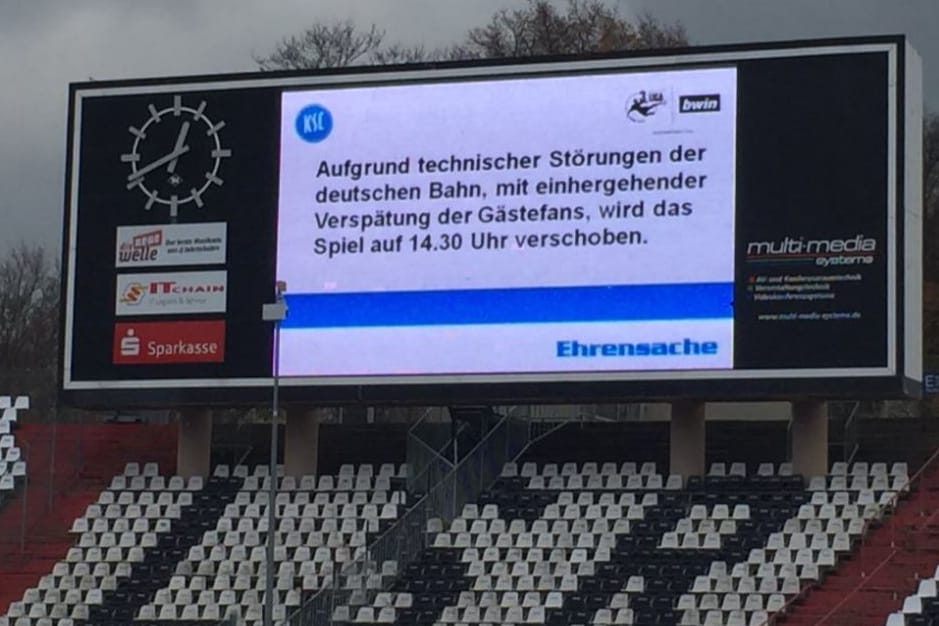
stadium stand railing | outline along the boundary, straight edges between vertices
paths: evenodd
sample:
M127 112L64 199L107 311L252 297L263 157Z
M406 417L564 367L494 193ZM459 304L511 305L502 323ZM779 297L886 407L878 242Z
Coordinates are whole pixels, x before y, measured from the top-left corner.
M449 419L445 420L442 409L438 407L430 407L408 429L406 440L406 457L408 461L409 471L407 488L410 493L426 493L452 471L455 462L452 457L444 456L451 434Z
M500 407L477 406L445 409L441 407L428 407L417 421L409 427L406 440L406 456L409 468L408 491L412 494L424 494L447 477L462 457L471 451L495 424L504 416L519 418L523 407L516 406Z
M365 551L345 567L319 592L288 618L290 626L332 624L335 612L351 611L370 603L396 579L396 575L419 557L429 544L428 526L433 526L435 520L442 524L458 515L466 503L474 500L497 479L504 464L518 457L534 441L559 426L538 427L526 421L505 415L456 466ZM378 573L395 572L395 576L374 576Z

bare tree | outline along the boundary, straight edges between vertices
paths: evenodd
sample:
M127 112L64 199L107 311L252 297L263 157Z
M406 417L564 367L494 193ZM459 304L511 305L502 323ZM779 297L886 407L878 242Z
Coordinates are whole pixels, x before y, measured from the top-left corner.
M370 56L371 61L378 65L385 65L426 62L436 60L441 60L440 52L436 51L427 51L422 45L408 46L401 44L392 44L373 51Z
M924 289L924 350L926 355L939 355L939 245L934 244L939 241L939 114L926 115L924 120L923 167L924 273L925 284Z
M300 35L287 37L277 44L273 53L265 57L254 56L255 61L263 71L275 70L318 69L349 66L368 58L382 49L385 33L373 25L367 30L360 30L350 19L336 22L313 24Z
M634 20L620 14L615 7L601 0L570 0L562 10L548 0L529 0L525 7L515 10L499 10L486 25L470 29L462 40L450 46L428 51L421 45L385 44L385 32L373 25L364 31L348 20L331 23L315 23L299 35L287 37L277 44L271 55L253 58L262 70L334 68L362 63L380 64L410 63L481 58L505 58L544 55L578 54L688 45L685 28L679 24L664 24L649 14L643 14Z
M926 114L924 125L923 168L924 182L924 210L927 218L939 219L939 114Z
M474 28L467 33L465 41L456 47L464 58L499 58L593 53L688 45L688 40L684 27L679 24L663 24L648 13L640 15L634 22L620 14L616 8L599 0L569 0L563 11L547 0L530 0L523 9L498 11L485 26Z
M923 153L923 208L924 230L924 274L926 279L934 283L939 283L939 246L928 245L932 242L939 241L939 114L927 114L924 120Z
M60 291L58 264L42 246L19 243L0 262L0 392L31 395L36 413L45 414L55 405Z

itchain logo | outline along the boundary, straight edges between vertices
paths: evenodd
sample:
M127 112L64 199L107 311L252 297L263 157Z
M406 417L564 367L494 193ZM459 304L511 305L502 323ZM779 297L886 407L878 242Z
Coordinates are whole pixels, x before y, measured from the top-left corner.
M122 274L117 277L116 315L155 315L201 313L220 313L226 311L227 279L227 271L208 271L206 272L187 272L152 274Z
M802 236L787 236L778 240L751 241L747 243L746 255L748 262L768 262L779 263L786 262L795 263L804 262L826 267L833 265L869 265L874 263L878 240L858 234L852 237L843 238L813 239Z
M134 306L140 303L144 297L148 289L147 285L135 282L130 284L124 289L124 293L119 302L123 304Z

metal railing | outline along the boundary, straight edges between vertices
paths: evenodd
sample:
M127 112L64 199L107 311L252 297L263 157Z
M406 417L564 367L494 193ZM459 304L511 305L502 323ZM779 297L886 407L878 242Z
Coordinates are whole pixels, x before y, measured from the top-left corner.
M844 455L844 461L849 464L853 462L860 449L859 432L861 402L855 402L843 425Z
M450 441L451 429L449 420L443 421L442 407L429 407L408 430L406 441L406 456L408 468L407 488L410 493L427 493L430 487L436 484L454 468L453 460L446 457L441 453Z
M21 510L20 529L20 542L19 540L20 553L25 552L25 540L27 524L27 519L29 508L28 504L30 501L30 477L28 471L23 478L23 501ZM25 441L20 444L21 458L25 460L28 470L31 457L31 445Z
M372 602L376 594L386 588L400 572L421 555L431 538L428 528L429 520L438 519L443 526L461 513L464 505L474 500L498 478L505 463L516 459L535 441L563 425L538 426L507 415L501 419L473 449L441 480L435 485L368 548L359 550L352 561L345 564L330 578L322 589L286 620L290 626L324 626L331 623L336 608L347 607L352 619L354 610Z

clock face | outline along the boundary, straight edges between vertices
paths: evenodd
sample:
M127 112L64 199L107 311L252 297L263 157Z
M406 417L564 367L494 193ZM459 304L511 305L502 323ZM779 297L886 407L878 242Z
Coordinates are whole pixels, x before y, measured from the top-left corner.
M147 109L148 116L138 125L127 129L132 138L131 151L121 155L121 161L130 165L125 182L127 189L139 189L144 195L144 208L149 211L158 205L168 207L170 217L176 219L180 207L188 205L198 208L204 207L204 196L211 187L224 185L220 172L222 161L231 156L231 150L223 146L220 134L225 125L224 121L210 119L205 113L206 103L202 101L190 106L184 103L181 95L174 95L171 104L162 108L152 102Z

